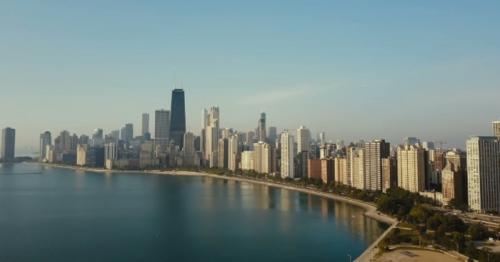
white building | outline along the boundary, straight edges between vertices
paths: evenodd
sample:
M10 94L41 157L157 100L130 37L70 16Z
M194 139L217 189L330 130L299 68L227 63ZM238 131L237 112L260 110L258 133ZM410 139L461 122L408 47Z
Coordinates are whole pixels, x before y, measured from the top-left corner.
M382 159L388 157L390 153L390 148L389 143L387 143L382 139L380 140L375 140L371 142L366 142L364 149L364 189L368 190L377 191L375 190L382 191Z
M294 145L294 139L292 135L287 131L284 131L281 135L280 142L281 140L281 177L284 178L295 178L294 165L295 154Z
M252 151L243 151L241 155L241 168L242 170L247 171L254 170L254 152Z
M272 173L270 168L271 166L270 160L271 162L271 146L268 144L261 141L257 143L254 143L254 169L257 173L266 174Z
M228 169L232 171L236 171L238 168L239 145L239 142L238 135L233 135L229 137L228 142Z
M472 137L466 141L467 153L467 174L468 196L468 202L470 209L479 212L484 212L493 211L500 212L500 137Z
M301 127L298 129L297 130L297 151L298 153L303 152L310 152L311 136L310 130L303 126L299 126Z
M397 175L398 187L399 187L412 192L417 192L424 191L425 187L425 152L423 148L418 145L414 145L410 143L403 146L399 146L397 150Z

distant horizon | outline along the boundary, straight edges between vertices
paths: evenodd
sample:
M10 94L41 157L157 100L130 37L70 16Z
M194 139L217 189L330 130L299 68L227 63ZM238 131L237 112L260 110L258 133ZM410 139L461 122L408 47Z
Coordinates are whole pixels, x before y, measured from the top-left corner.
M356 141L383 138L396 145L405 137L413 136L425 141L447 141L446 147L464 148L467 137L491 135L491 121L500 120L500 35L496 33L500 24L500 3L496 1L469 2L465 1L441 2L427 1L404 3L399 1L359 3L321 0L313 2L254 1L250 3L219 1L188 3L181 1L153 1L142 3L123 1L119 3L95 1L75 2L10 1L3 3L0 12L0 58L0 87L2 98L0 105L0 128L11 127L16 128L16 153L37 151L39 134L48 130L55 136L64 129L77 134L90 134L94 128L103 128L106 133L120 128L126 123L134 123L134 134L139 131L142 112L152 115L156 109L170 109L170 90L177 88L185 89L187 130L199 135L202 109L216 104L221 110L221 126L246 131L256 128L260 112L266 112L269 126L276 126L278 130L295 129L302 125L310 129L314 138L318 132L325 131L328 140ZM150 126L154 128L154 119L150 118Z

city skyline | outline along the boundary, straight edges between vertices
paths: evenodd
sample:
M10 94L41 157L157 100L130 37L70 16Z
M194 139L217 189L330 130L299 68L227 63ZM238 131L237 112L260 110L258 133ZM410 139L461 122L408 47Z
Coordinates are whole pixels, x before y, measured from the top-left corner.
M18 153L37 150L38 135L48 129L54 134L65 129L78 134L91 134L93 129L117 130L127 123L134 124L134 134L140 134L141 114L147 112L152 116L157 109L170 109L169 94L174 87L186 90L186 130L199 133L199 111L215 104L221 108L221 127L232 127L244 131L253 130L259 113L266 112L266 126L277 126L280 131L306 125L315 134L324 130L328 140L340 138L346 141L381 138L397 144L405 136L415 136L423 140L448 142L447 146L465 148L465 140L472 135L490 134L490 127L483 124L500 119L500 103L495 102L500 95L500 77L496 74L500 59L500 37L493 33L500 22L497 13L500 3L484 1L479 4L460 1L450 4L425 1L414 4L393 2L387 5L372 3L359 4L322 1L309 4L299 2L285 6L278 2L246 4L225 2L199 3L193 6L182 2L153 2L149 5L99 3L99 9L90 1L83 3L4 3L0 12L3 40L0 46L0 83L3 101L0 105L0 126L16 128Z

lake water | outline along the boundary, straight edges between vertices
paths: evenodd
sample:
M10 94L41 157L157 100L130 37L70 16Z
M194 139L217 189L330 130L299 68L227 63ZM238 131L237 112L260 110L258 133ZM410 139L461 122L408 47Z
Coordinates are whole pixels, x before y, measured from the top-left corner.
M354 260L388 227L363 215L364 210L355 206L302 193L260 185L202 177L186 177L119 173L109 174L76 171L42 166L37 164L0 165L0 261L335 261L349 261L349 254Z

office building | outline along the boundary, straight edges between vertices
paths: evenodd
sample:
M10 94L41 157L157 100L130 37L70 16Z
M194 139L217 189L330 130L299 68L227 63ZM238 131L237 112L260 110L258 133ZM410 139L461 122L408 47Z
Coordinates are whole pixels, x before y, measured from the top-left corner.
M217 155L218 156L217 165L220 168L228 169L228 161L229 160L228 153L228 139L224 138L220 138L218 142L218 146Z
M203 130L204 142L204 152L203 152L205 163L209 162L208 163L209 167L215 167L219 165L217 163L218 159L218 144L220 133L219 135L220 125L219 127L220 119L220 112L218 107L211 107L204 116L204 126Z
M233 135L228 138L228 169L232 171L236 171L238 169L239 163L239 154L240 150L239 143L238 135Z
M170 133L170 139L175 143L173 144L181 149L183 148L183 144L184 134L186 131L186 124L185 101L185 97L184 90L180 89L175 89L172 91L171 104L171 110Z
M425 190L425 151L422 147L417 144L412 144L410 143L403 146L399 146L397 150L397 167L398 165L397 177L398 187L399 187L412 192L420 192Z
M162 110L156 110L155 113L155 143L158 145L164 146L168 144L169 143L170 133L170 111L161 109Z
M500 139L497 137L490 137L479 136L469 138L466 143L467 153L467 172L468 200L469 208L474 211L479 212L487 212L491 211L500 212Z
M13 162L15 159L15 136L16 134L15 129L7 127L2 130L2 139L1 144L0 159L4 162Z

